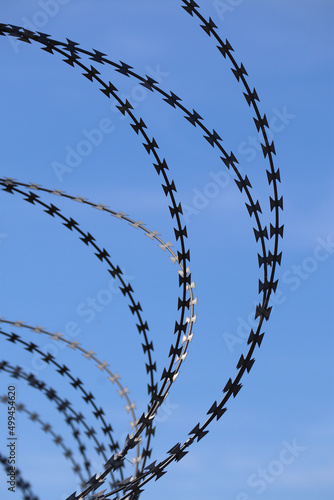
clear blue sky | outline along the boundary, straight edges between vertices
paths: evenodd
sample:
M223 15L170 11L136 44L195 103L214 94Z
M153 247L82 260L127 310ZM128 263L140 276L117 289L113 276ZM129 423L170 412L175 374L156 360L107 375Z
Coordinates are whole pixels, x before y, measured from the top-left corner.
M333 2L329 0L221 0L198 0L204 16L213 18L223 39L231 41L237 61L246 65L250 84L258 91L260 111L268 116L277 151L276 166L281 170L285 231L277 297L261 349L256 351L254 369L243 379L243 388L220 421L212 424L209 434L161 479L148 485L142 499L242 500L291 498L295 500L332 499L334 491L333 468L333 268L334 262L333 187ZM184 440L222 390L247 344L242 334L251 324L258 284L257 246L243 196L223 169L217 153L181 115L135 82L101 66L101 78L112 81L144 120L159 144L161 156L166 158L185 211L191 255L191 269L198 299L195 333L185 364L158 419L152 459L162 459L171 446ZM0 176L38 184L110 206L146 223L175 245L168 205L149 157L128 123L102 93L75 69L37 47L0 37L1 77L2 157ZM1 21L46 33L59 40L69 38L88 50L97 49L160 81L161 87L182 97L185 107L198 111L209 126L221 135L225 149L234 151L268 217L267 163L262 158L251 112L228 65L197 22L183 11L180 0L138 1L19 0L1 6ZM37 207L25 203L20 196L1 192L0 231L2 317L44 327L51 332L64 332L69 323L75 324L76 340L119 373L137 407L138 417L147 403L145 363L136 328L123 297L116 291L105 267L77 237ZM177 316L178 274L167 254L141 232L107 214L51 195L44 195L45 202L55 204L89 231L124 271L142 305L155 348L159 374L166 362ZM40 499L63 500L77 488L76 479L60 450L40 428L21 414L17 415L18 465ZM82 379L104 409L120 442L129 429L129 418L115 389L100 370L73 350L63 349L43 336L5 327L44 347L57 350L56 357ZM36 371L83 412L89 408L51 367L39 371L39 361L18 346L11 345L1 336L2 358ZM41 415L75 449L68 427L53 406L34 390L16 379L18 400ZM6 455L6 406L0 404L1 453ZM1 395L5 394L12 379L1 372ZM1 470L0 498L14 498L6 488ZM98 472L102 466L95 452L91 453ZM81 141L90 141L87 153Z

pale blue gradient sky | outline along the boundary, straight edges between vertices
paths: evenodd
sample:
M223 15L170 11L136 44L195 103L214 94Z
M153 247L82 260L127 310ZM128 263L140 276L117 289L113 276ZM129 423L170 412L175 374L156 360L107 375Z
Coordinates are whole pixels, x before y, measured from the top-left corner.
M261 349L256 352L256 362L236 400L229 403L227 413L197 445L159 481L150 483L142 495L142 499L242 500L291 498L295 500L332 499L334 491L333 471L333 247L325 244L334 240L333 209L333 2L322 0L219 2L231 8L218 12L213 1L199 1L204 16L213 18L223 39L228 38L235 51L236 60L244 64L261 100L259 107L277 127L274 137L282 181L280 191L286 201L283 216L285 233L278 295ZM218 155L182 117L181 113L162 103L159 96L140 92L137 82L114 73L112 69L101 67L102 77L113 82L136 106L136 115L143 117L168 163L178 191L178 199L186 206L192 272L198 298L198 317L189 355L157 424L151 459L160 459L178 441L185 441L187 434L204 416L211 403L218 398L247 343L241 337L257 299L257 251L250 220L237 187L224 176ZM168 206L147 154L126 120L121 119L105 96L76 70L33 45L23 45L1 37L2 77L0 81L2 128L2 175L79 195L129 214L174 243ZM70 39L132 65L138 73L160 74L162 88L180 95L186 107L198 111L209 126L221 135L225 149L234 151L242 169L248 175L267 218L268 198L265 170L267 166L253 142L256 133L251 113L227 64L197 22L180 8L181 1L64 1L56 15L40 15L42 2L18 0L1 6L1 21L43 31L60 40ZM105 268L75 236L37 208L23 202L19 196L2 193L0 215L1 291L1 316L44 326L51 331L63 331L68 322L75 322L80 332L75 339L107 360L128 387L140 414L147 404L144 360L134 324L122 295L113 292L112 300L88 322L87 301L112 285ZM46 202L55 204L89 231L126 273L143 308L155 347L159 374L165 365L177 315L177 270L157 245L128 225L92 209L47 196ZM60 500L76 490L76 481L59 449L32 423L18 416L18 464L41 499ZM56 359L71 366L104 408L119 440L129 429L129 419L115 390L97 369L72 350L59 350ZM76 149L86 132L99 127L106 119L113 131L104 134L102 143L61 179L54 173L53 162L64 163L68 147ZM58 412L32 389L17 381L19 399L51 422L72 446L71 437ZM304 450L278 475L265 482L264 489L254 485L259 469L267 469L294 440ZM39 375L85 411L87 407L50 366ZM29 354L1 339L2 358L14 360L30 369L38 366ZM211 200L205 194L217 174L226 180ZM46 347L49 340L21 331L27 339ZM6 436L5 406L0 408L1 435ZM11 379L1 373L1 395ZM0 498L12 498L1 480ZM2 437L1 452L6 448ZM235 344L226 342L234 336Z

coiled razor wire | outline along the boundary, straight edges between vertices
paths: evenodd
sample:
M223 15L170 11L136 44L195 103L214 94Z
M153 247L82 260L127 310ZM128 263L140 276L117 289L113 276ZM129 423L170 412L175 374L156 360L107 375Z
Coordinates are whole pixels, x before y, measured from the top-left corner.
M39 423L43 431L62 447L65 457L72 462L74 473L79 474L82 490L69 495L67 500L81 500L85 498L137 499L147 483L166 474L169 465L182 459L196 440L201 440L209 431L209 426L214 419L219 420L226 411L226 405L231 396L235 398L242 386L241 380L246 371L250 371L255 361L253 355L256 347L260 347L264 336L263 323L268 320L272 309L269 305L271 295L277 288L276 269L281 263L282 255L279 251L279 241L283 236L283 227L280 223L280 212L283 208L283 198L279 196L280 170L274 167L275 146L267 136L268 121L265 114L261 114L258 107L259 98L257 92L248 85L247 72L242 63L238 64L233 55L233 48L228 40L223 41L213 20L203 17L198 4L192 0L181 0L181 7L192 17L200 21L200 27L212 39L223 58L230 62L233 74L241 86L247 103L254 113L253 119L258 133L262 136L261 143L263 155L268 162L267 179L273 193L269 200L273 217L269 228L260 221L262 212L259 200L253 200L251 183L247 175L243 177L238 168L238 161L233 152L228 153L221 145L222 139L216 130L210 131L201 115L196 110L189 111L175 93L164 91L152 77L137 74L129 64L109 60L107 55L97 50L89 51L80 48L79 44L68 39L64 42L58 41L43 33L8 24L0 24L0 35L13 37L28 44L38 43L44 51L54 55L60 55L67 64L82 71L84 76L98 87L107 98L113 97L121 115L129 117L135 134L140 137L158 175L163 179L162 189L170 204L169 208L178 249L173 251L171 241L164 242L157 231L147 229L142 221L136 221L124 213L115 211L103 204L91 202L80 196L74 196L30 182L25 182L6 177L0 178L0 184L5 192L22 196L25 201L41 208L53 218L58 220L90 248L116 281L124 297L128 300L131 313L135 319L138 332L143 339L142 348L147 360L148 390L149 402L146 411L138 418L135 414L136 404L128 398L129 389L120 384L119 375L111 372L107 361L100 361L93 350L86 350L76 341L69 341L59 332L51 333L43 327L28 325L22 321L1 318L0 322L10 327L20 328L26 334L43 334L66 344L77 353L81 352L87 360L93 360L101 371L106 372L110 381L117 384L119 395L126 400L125 410L132 415L131 432L121 445L113 440L111 424L107 423L103 409L96 406L93 394L87 392L81 380L75 377L66 365L61 366L52 355L43 353L34 342L25 340L15 333L0 329L1 337L31 353L38 354L43 362L55 367L57 372L68 379L73 388L81 392L85 402L90 405L95 418L101 425L107 444L98 441L94 427L89 428L83 415L74 408L69 401L60 397L56 391L19 366L13 366L5 359L0 365L0 370L15 378L21 378L56 404L58 410L71 428L84 462L86 473L90 476L91 465L83 438L95 441L97 453L105 460L104 469L86 480L79 465L73 460L72 452L54 432L50 424L44 423L37 412L31 412L21 403L17 410L27 413L29 419ZM121 99L113 83L103 81L98 70L90 61L102 65L109 65L119 74L136 80L149 91L158 93L167 104L181 112L186 120L201 132L202 136L217 153L226 168L233 172L236 185L247 200L245 204L250 217L255 220L254 233L256 242L260 244L258 259L259 269L263 268L263 277L259 281L259 293L263 296L255 310L256 328L250 329L247 342L248 350L239 357L234 378L229 378L223 388L223 397L214 401L201 421L192 428L183 443L178 442L169 449L163 459L147 464L152 454L151 441L155 431L154 420L158 410L166 398L179 373L194 334L193 325L196 321L195 307L198 301L193 292L195 286L190 269L190 252L186 245L187 229L182 220L183 211L181 203L177 201L175 184L168 174L169 169L166 159L159 156L157 140L149 135L147 126L141 117L137 117L129 101ZM179 265L179 281L180 293L178 299L179 318L175 322L175 341L171 345L169 355L170 360L157 381L153 342L150 338L148 325L131 284L127 283L119 266L111 261L111 257L105 248L99 246L92 234L86 233L72 217L68 218L55 205L46 203L40 198L44 194L51 194L84 204L107 213L141 231L168 253L172 262ZM125 479L123 474L124 463L131 449L136 449L136 456L132 458L133 474ZM109 490L97 491L109 477L111 481ZM28 483L20 482L27 489ZM83 58L89 58L84 65Z

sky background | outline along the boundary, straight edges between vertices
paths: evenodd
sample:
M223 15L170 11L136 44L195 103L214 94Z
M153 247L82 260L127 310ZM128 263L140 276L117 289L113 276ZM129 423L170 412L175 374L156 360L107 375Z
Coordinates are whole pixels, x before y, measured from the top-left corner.
M329 0L198 1L203 15L214 19L222 39L228 38L235 51L235 60L244 64L260 99L259 108L271 122L281 176L280 194L284 196L282 259L277 296L261 349L255 352L256 362L236 399L228 402L228 412L178 464L174 463L162 479L148 484L142 499L278 500L282 498L331 500L334 492L333 361L333 263L334 259L333 190L333 2ZM101 77L113 83L135 108L135 115L143 118L167 162L184 209L191 259L190 265L198 299L197 318L188 356L164 406L159 413L151 460L160 460L177 441L183 442L196 423L202 422L213 400L219 400L228 377L233 377L240 354L246 352L245 332L251 327L258 296L258 251L244 198L230 178L217 153L184 118L155 95L138 86L138 82L101 65ZM76 69L32 45L1 37L1 175L100 202L142 221L176 246L167 201L152 163L136 135L110 101ZM263 210L264 221L270 220L266 168L249 108L228 65L194 18L185 13L179 0L157 1L19 1L1 4L1 21L50 34L56 40L72 39L88 50L94 48L133 66L137 73L159 79L161 88L179 95L188 109L195 109L223 139L223 146L237 156L242 172L248 175ZM147 403L145 360L127 302L113 283L107 269L76 236L38 208L24 202L20 196L1 192L0 231L2 317L44 327L51 332L64 332L70 323L75 324L73 338L108 362L129 389L140 416ZM166 363L177 314L178 271L156 243L125 223L95 209L44 194L42 199L61 208L65 216L74 218L109 252L115 265L119 265L132 285L150 328L159 375ZM18 465L40 499L63 500L77 489L77 480L61 451L36 424L17 414ZM130 431L129 416L108 377L80 354L42 336L5 326L56 355L57 362L69 365L104 409L119 441ZM23 366L51 385L95 422L79 395L50 366L45 368L35 357L1 337L2 358ZM39 392L16 379L17 399L52 425L79 457L67 426L57 411ZM102 130L103 140L85 156L77 156L76 166L65 161L69 151L80 151L80 144L95 129ZM6 406L0 405L1 453L6 456ZM6 488L4 470L0 471L0 498L14 498ZM283 464L280 457L294 444L298 447L288 464ZM1 395L5 395L12 379L1 372ZM97 473L101 468L101 459L89 448ZM93 311L88 300L100 300L99 311ZM264 468L268 479L258 478ZM59 164L67 166L60 175Z

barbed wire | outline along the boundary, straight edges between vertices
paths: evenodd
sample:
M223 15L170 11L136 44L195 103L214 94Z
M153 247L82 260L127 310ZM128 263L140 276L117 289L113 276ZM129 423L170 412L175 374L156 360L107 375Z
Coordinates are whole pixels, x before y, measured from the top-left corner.
M253 109L255 126L263 141L261 145L264 158L268 161L267 180L273 192L268 201L273 217L270 227L262 224L260 200L253 200L251 183L247 175L243 177L238 167L238 161L232 150L229 154L221 144L222 138L216 130L210 131L201 115L195 110L190 111L184 105L182 99L172 92L167 92L151 77L138 75L128 63L113 61L99 50L87 51L71 40L63 42L52 39L49 35L8 24L0 24L0 35L9 36L30 44L34 42L40 44L45 52L64 57L63 61L74 68L82 70L84 76L101 90L107 98L113 97L122 116L128 116L131 121L130 125L136 135L142 137L144 147L158 175L163 178L162 189L171 204L169 208L178 250L174 252L170 241L164 242L159 233L146 228L143 222L134 220L122 212L117 212L102 204L93 203L80 196L75 197L58 190L48 189L38 184L5 177L0 178L0 184L5 192L20 195L32 205L42 207L47 214L58 220L92 249L100 261L107 265L107 271L117 281L123 296L130 301L129 307L132 315L136 318L138 332L144 339L142 347L148 361L146 369L149 380L147 387L149 399L146 411L137 419L134 412L135 406L128 398L126 388L120 385L118 377L108 370L108 363L97 358L92 350L85 351L78 342L71 342L58 333L52 334L47 329L1 318L0 322L50 336L55 340L65 342L74 352L80 352L88 359L93 359L101 370L107 372L112 383L116 382L132 416L132 432L121 446L113 440L111 426L105 422L103 409L95 406L93 394L86 392L81 381L75 378L67 366L61 367L51 354L45 354L35 344L24 341L16 334L0 330L0 334L13 343L32 353L37 353L45 363L53 365L60 374L70 379L73 387L83 393L83 399L93 406L95 418L101 421L112 455L109 459L104 444L96 440L94 427L88 428L83 415L77 413L67 400L62 400L55 391L25 372L20 366L14 367L5 361L0 364L0 371L4 371L14 378L21 378L44 393L49 398L50 393L71 425L73 421L85 426L87 438L95 440L97 453L102 455L105 463L103 471L95 474L82 486L82 490L69 496L66 500L82 500L102 486L110 473L112 479L111 490L94 493L92 498L134 499L138 497L147 483L164 475L172 462L181 460L188 452L193 443L202 439L209 431L209 426L214 419L219 420L226 411L226 404L231 397L235 398L242 386L241 381L243 375L251 370L255 360L253 356L255 349L261 346L264 333L262 329L264 322L268 320L272 309L269 305L271 294L277 290L276 268L281 264L282 255L279 251L279 241L283 236L283 227L280 223L280 212L283 208L283 198L278 195L278 184L281 180L279 169L275 169L273 157L276 153L274 143L269 141L266 130L269 126L266 115L260 113L257 103L260 99L254 87L252 91L247 79L248 74L243 64L238 65L232 53L233 49L228 40L223 41L213 20L204 18L200 12L198 4L192 0L181 0L181 7L191 16L198 19L204 32L218 43L217 47L222 56L232 64L231 69L237 81L243 86L245 99L249 107ZM256 328L249 331L247 352L243 353L238 361L234 378L229 378L223 388L223 397L214 401L207 411L202 423L198 422L183 443L178 442L168 451L164 459L145 465L151 455L151 439L154 434L154 420L158 410L167 397L187 356L189 344L193 337L193 325L197 319L194 310L197 300L192 293L195 287L190 269L190 252L186 245L187 229L182 222L183 209L181 203L176 200L176 184L168 175L169 168L166 159L159 156L157 139L149 136L148 127L141 117L135 115L133 107L127 99L123 100L114 84L103 80L97 68L82 61L83 57L102 65L112 66L117 73L136 80L147 89L160 95L164 101L174 109L182 112L187 122L203 132L203 137L214 150L227 169L234 172L236 185L247 200L245 204L250 217L255 219L254 236L259 245L258 264L261 271L263 265L263 278L259 280L259 294L263 296L255 310ZM164 251L168 252L173 263L179 265L179 287L178 304L179 316L174 329L175 341L171 345L169 356L170 360L161 373L160 383L156 382L155 373L157 369L153 356L154 352L153 344L148 335L149 328L141 313L142 309L134 294L131 284L125 282L120 267L112 263L109 253L98 245L90 232L86 233L72 217L68 218L54 205L45 203L34 191L44 194L51 194L87 205L127 222L133 227L142 231ZM122 471L128 452L134 448L138 451L132 462L135 466L134 474L125 480ZM114 474L118 470L120 474L120 480L116 480ZM146 444L139 448L145 433ZM65 410L69 410L75 416L70 418ZM266 248L272 241L272 251Z

